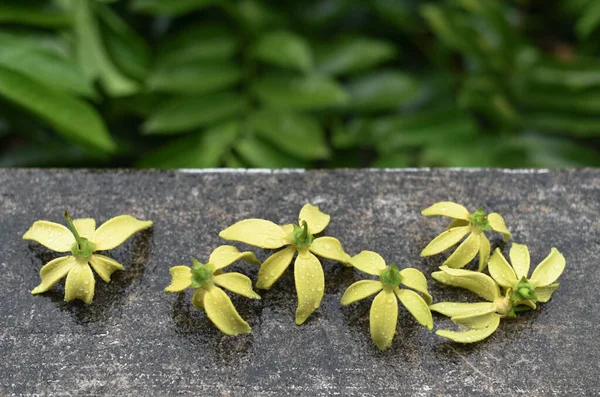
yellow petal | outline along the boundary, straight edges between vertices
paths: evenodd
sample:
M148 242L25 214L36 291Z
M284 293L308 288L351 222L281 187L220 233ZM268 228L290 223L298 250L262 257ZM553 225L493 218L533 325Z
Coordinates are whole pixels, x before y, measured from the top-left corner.
M351 264L356 268L361 271L372 275L379 276L384 269L385 271L386 265L385 260L378 254L372 251L363 251L351 258Z
M423 298L414 292L409 290L396 288L394 291L397 296L405 307L420 324L426 327L430 330L433 328L433 321L431 312L427 304Z
M130 215L121 215L108 220L95 231L91 241L95 244L95 250L109 250L118 246L134 234L140 231L148 228L152 226L152 221L141 221Z
M382 290L374 299L370 311L370 331L372 339L376 344L380 350L384 350L390 347L396 331L398 312L398 305L397 298L391 290Z
M190 267L186 266L175 266L170 269L171 278L172 278L171 284L164 289L165 292L181 292L192 285L192 271Z
M455 227L446 230L439 235L430 242L423 250L420 255L423 257L434 255L444 251L458 243L471 230L471 226L463 226L461 227Z
M442 266L440 271L432 273L432 277L438 281L445 284L470 290L485 299L491 302L501 296L499 288L495 281L490 277L482 273L461 269L455 269Z
M73 223L79 235L91 241L91 239L95 231L96 225L96 221L92 218L81 218L73 220Z
M453 202L438 202L427 208L420 213L425 216L445 216L457 219L468 220L469 218L469 213L467 209L463 206Z
M242 274L235 272L230 273L225 273L214 276L213 279L214 283L230 291L249 298L254 299L260 299L260 296L253 291L252 287L252 283L250 279L246 276Z
M294 230L294 225L292 224L286 224L282 226L285 232L288 236L292 234Z
M302 226L304 220L306 221L308 226L308 230L310 234L317 234L323 231L330 221L330 215L324 213L320 211L318 207L310 204L305 204L301 210L299 216L299 225Z
M473 329L480 329L488 327L491 321L493 321L493 317L498 316L495 309L490 309L489 311L481 313L475 314L470 314L452 317L451 320L457 324Z
M470 221L462 219L452 219L452 220L448 226L447 229L450 229L455 227L459 227L466 226L470 224Z
M537 296L537 301L542 303L547 302L549 301L552 295L559 285L559 283L555 283L547 286L539 287L535 288L535 292Z
M508 288L514 288L518 282L516 275L513 269L510 265L506 260L498 248L496 248L489 261L488 270L493 279L501 286Z
M510 250L509 255L513 269L514 269L517 279L519 280L523 277L527 277L529 273L530 263L530 255L527 246L522 244L518 244L513 242Z
M459 268L463 267L471 261L477 254L480 248L480 240L481 238L479 233L471 233L467 239L462 243L458 247L453 253L443 264L449 267L455 268Z
M92 270L86 262L82 262L78 261L72 268L67 275L65 286L65 301L69 302L75 299L79 299L83 301L87 304L91 303L94 295L95 281Z
M76 241L74 236L68 228L60 224L47 221L36 221L23 236L23 240L28 240L35 241L56 252L70 252Z
M494 231L502 233L504 241L507 242L512 236L512 235L506 226L503 218L500 214L496 213L490 213L487 217L489 223L491 227Z
M298 307L296 311L296 324L299 325L305 322L308 317L319 307L324 293L324 275L322 267L317 257L316 257L306 249L301 251L296 259L295 264L294 274L296 289L298 297Z
M309 247L309 250L315 254L325 258L337 261L343 263L350 263L351 257L344 251L340 241L333 237L320 237L315 239Z
M480 241L479 262L478 271L481 272L487 267L490 256L491 246L490 248L490 243L488 239L483 232L480 235Z
M296 247L289 246L273 254L263 262L259 270L258 275L257 288L262 289L269 289L279 278L288 267L289 266L296 251Z
M536 287L540 287L547 286L553 283L557 280L564 270L566 263L564 256L555 248L553 247L550 253L535 269L530 279L531 284Z
M111 258L101 255L97 254L93 254L90 259L90 264L96 272L106 283L110 283L110 278L112 273L117 270L123 270L123 266L119 263Z
M233 305L230 299L224 291L215 286L211 286L205 290L203 304L207 315L214 325L224 333L233 336L251 332L251 328L247 322L243 320Z
M480 341L488 337L498 328L500 321L500 316L496 315L491 317L490 322L485 328L477 329L471 329L467 331L462 332L458 332L445 330L440 330L435 333L438 335L450 339L456 342L463 343L472 343Z
M346 290L341 300L341 305L348 305L372 295L382 290L383 286L380 281L372 280L361 280L350 285Z
M240 252L236 247L228 245L224 245L218 247L214 249L209 258L208 263L214 265L215 270L221 269L226 267L239 260L243 260L248 263L256 265L260 265L261 263L256 257L254 253L250 252L251 251Z
M475 315L497 310L495 303L491 302L464 303L446 302L439 302L429 307L431 311L434 311L449 317Z
M428 291L426 278L419 270L412 268L406 268L400 271L401 283L405 286L413 289L423 294L425 300L427 304L431 304L432 298Z
M200 309L204 309L204 297L206 290L205 288L198 288L195 292L192 298L192 303L196 308Z
M39 294L47 291L62 278L66 276L69 271L77 264L76 258L72 256L67 256L54 259L42 267L40 271L41 283L30 292L33 294Z
M218 235L225 240L237 241L262 248L271 249L276 249L290 243L287 232L280 226L270 221L261 219L247 219L238 222L222 231Z

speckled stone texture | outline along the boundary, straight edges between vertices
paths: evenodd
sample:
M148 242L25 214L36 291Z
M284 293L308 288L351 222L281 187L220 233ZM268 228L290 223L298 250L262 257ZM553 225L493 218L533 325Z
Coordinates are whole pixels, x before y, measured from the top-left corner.
M0 179L0 395L119 396L193 395L198 396L263 396L500 395L504 396L591 395L600 393L600 311L600 170L556 171L458 170L407 170L307 172L297 171L199 171L147 172L141 171L1 170ZM420 210L437 201L460 201L472 211L479 206L502 213L517 242L529 245L533 267L555 246L565 255L568 264L552 301L514 320L505 320L494 335L482 343L460 345L444 340L418 324L401 306L396 336L390 349L381 353L370 339L368 314L372 298L343 308L339 302L346 287L364 276L333 261L324 261L326 288L322 305L302 327L294 324L296 301L291 267L271 290L261 292L262 301L232 297L241 315L253 326L252 335L225 337L190 303L191 293L166 295L162 290L170 283L169 268L177 264L190 264L192 256L205 261L212 249L224 243L217 233L238 220L253 217L284 223L295 221L302 205L311 201L333 217L324 235L337 236L351 255L367 249L379 252L390 263L415 267L427 274L434 300L469 300L473 294L438 284L429 277L447 255L421 259L418 252L448 224L444 219L421 217ZM63 302L64 280L50 292L33 297L29 292L39 283L39 270L46 262L60 255L20 238L36 219L62 222L64 208L77 217L95 217L99 224L123 212L154 221L154 228L139 234L108 254L126 266L124 271L115 273L109 285L97 278L96 295L91 305ZM255 282L258 267L241 263L230 269L247 273ZM451 321L434 314L435 329L454 327ZM253 250L264 260L269 252L239 245ZM491 235L493 247L501 243L500 236Z

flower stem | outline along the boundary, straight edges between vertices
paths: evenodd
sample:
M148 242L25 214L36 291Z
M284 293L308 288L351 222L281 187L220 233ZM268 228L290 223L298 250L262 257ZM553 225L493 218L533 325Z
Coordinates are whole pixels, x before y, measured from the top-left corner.
M65 209L64 216L69 228L73 234L76 240L79 249L82 249L82 239L78 232L68 211L66 210Z

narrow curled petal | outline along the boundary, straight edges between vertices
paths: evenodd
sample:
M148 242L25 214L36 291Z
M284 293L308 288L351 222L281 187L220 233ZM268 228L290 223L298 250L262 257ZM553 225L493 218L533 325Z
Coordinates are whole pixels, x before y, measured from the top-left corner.
M496 310L496 306L495 303L491 302L463 303L449 302L440 302L430 306L430 310L437 312L448 317L476 315Z
M236 247L228 245L224 245L218 247L211 252L208 263L213 264L216 270L224 268L239 260L243 260L251 264L260 265L261 263L256 257L254 253L250 252L251 251L240 252Z
M493 319L492 317L497 316L495 309L492 309L486 312L475 314L470 314L452 317L451 320L457 324L473 329L479 329L486 328Z
M469 218L469 213L467 209L463 206L453 202L438 202L427 208L422 210L421 214L425 216L445 216L457 219L468 220Z
M152 226L152 221L141 221L130 215L121 215L110 219L100 226L93 234L92 241L95 245L95 250L109 250L115 248L121 244L134 234L140 231L148 228Z
M258 275L257 288L262 289L269 289L278 279L289 266L296 251L295 247L289 246L273 254L263 262L259 270Z
M237 222L219 233L220 237L226 240L237 241L262 248L271 249L276 249L290 243L287 232L280 226L270 221L261 219L247 219Z
M458 247L447 259L443 264L449 267L455 268L459 268L463 267L471 261L477 254L480 248L481 233L471 233L467 239L462 243Z
M531 284L537 287L547 286L553 283L557 280L564 270L566 263L564 256L555 248L553 247L550 253L535 269L530 279Z
M76 241L74 236L68 228L60 224L47 221L36 221L23 236L23 240L28 240L35 241L56 252L69 252Z
M316 255L343 263L350 263L351 257L344 251L340 241L333 237L320 237L315 239L309 247L309 250Z
M40 271L41 283L30 292L33 294L39 294L47 291L62 278L66 276L69 271L77 264L76 258L72 256L67 256L54 259L42 267Z
M471 230L471 226L462 226L460 227L454 227L446 230L439 235L430 242L423 250L420 255L423 257L434 255L444 251L458 243Z
M198 288L195 292L192 298L192 303L196 308L200 309L204 309L204 297L206 290L205 288Z
M433 321L431 312L427 304L423 298L414 292L409 290L396 288L394 291L400 301L418 322L430 330L433 328Z
M350 285L346 290L341 300L341 304L345 306L372 295L382 290L383 286L380 281L372 280L361 280Z
M296 312L296 324L299 325L305 322L308 317L319 307L324 293L324 274L321 264L317 258L307 250L301 250L298 255L295 262L294 276L298 299L298 306Z
M487 217L489 223L491 227L494 231L502 233L504 241L507 242L513 236L507 228L505 222L503 218L500 214L496 213L490 213Z
M370 311L370 331L372 339L376 344L380 350L384 350L390 347L396 331L398 312L398 302L394 293L390 290L383 290L374 298Z
M478 271L481 272L487 267L490 256L491 249L489 240L484 233L480 233L480 241L479 262Z
M304 220L306 221L308 226L308 230L310 234L317 234L323 231L330 221L330 215L324 213L320 211L318 207L310 204L304 205L299 214L299 225L302 226Z
M237 335L251 332L251 328L247 322L241 318L230 299L224 291L216 286L211 286L205 290L203 304L208 317L219 330L228 335Z
M555 283L550 285L541 287L537 287L535 290L537 297L537 301L542 303L547 302L549 301L552 295L559 285L559 283Z
M498 328L500 321L500 315L496 315L491 317L490 322L485 328L475 329L471 329L467 331L462 332L458 332L445 330L440 330L435 333L438 335L447 338L456 342L463 343L472 343L480 341L485 339L491 335Z
M351 258L351 264L356 268L361 271L371 275L380 276L381 272L386 269L386 264L384 259L378 254L372 251L363 251Z
M94 295L95 281L92 270L88 264L84 262L77 262L68 273L65 285L65 295L64 300L68 302L78 298L87 304L91 303Z
M186 266L175 266L170 269L171 278L172 278L171 284L164 289L165 292L181 292L191 286L192 282L192 271L190 267Z
M101 255L97 254L93 254L90 259L89 263L95 271L106 283L110 283L110 278L112 273L117 270L123 270L123 266L119 263L111 258Z
M260 299L260 296L253 291L252 286L252 281L246 276L240 273L233 272L231 273L225 273L217 275L213 277L214 283L230 291L249 298L254 299Z
M510 265L506 260L498 248L496 248L489 261L488 269L493 279L501 286L508 288L514 288L518 282L516 275L513 269Z
M96 221L92 218L82 218L73 220L73 223L79 235L89 240L91 240L96 228Z
M529 273L530 263L530 255L527 246L522 244L518 244L513 242L510 250L509 255L513 269L514 269L517 279L519 280L523 277L527 277Z
M438 281L448 285L467 289L475 293L481 297L491 302L501 296L499 287L493 279L485 274L473 271L461 269L455 269L442 266L440 271L432 273L432 277Z
M463 219L452 219L452 220L448 226L447 229L450 229L455 227L459 227L466 226L470 224L470 221Z
M406 268L400 271L401 283L405 286L413 289L423 294L425 300L427 304L431 304L432 298L428 291L426 278L420 271L414 268Z

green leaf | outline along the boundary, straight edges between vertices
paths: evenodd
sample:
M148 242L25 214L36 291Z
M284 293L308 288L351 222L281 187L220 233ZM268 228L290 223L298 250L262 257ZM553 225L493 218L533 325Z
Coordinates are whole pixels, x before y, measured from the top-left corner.
M324 137L324 133L318 121L306 115L282 110L272 109L263 109L252 114L250 121L252 128L260 137L278 147L288 154L295 156L301 159L310 160L328 158L329 152Z
M469 167L504 167L513 168L526 167L528 164L525 151L516 143L504 136L481 136L476 139L472 139L468 141L435 146L428 146L423 149L419 166Z
M441 6L428 4L421 7L421 14L429 25L439 40L452 49L471 55L480 55L480 50L475 32L463 23L460 23L452 12L446 8Z
M379 156L372 165L372 167L379 168L405 168L411 165L410 157L405 153L397 152L395 153L391 153L384 156Z
M321 109L341 105L347 102L348 96L342 87L335 81L326 77L317 75L302 77L295 77L275 76L271 75L260 80L254 85L254 91L260 100L271 107L301 109Z
M1 66L0 67L0 95L21 106L48 122L60 133L68 139L100 150L111 151L115 149L116 145L110 136L102 119L93 107L85 102L53 88L48 87L37 82L26 76Z
M284 154L267 143L256 137L249 137L242 140L236 145L235 149L239 156L241 156L245 162L249 164L253 167L264 168L304 168L308 164L292 157Z
M522 137L522 145L527 148L532 167L561 168L567 168L587 166L600 166L600 152L589 147L580 145L563 138L555 137L547 137L538 135L528 134Z
M340 40L321 46L317 52L317 69L324 74L339 75L346 75L369 69L394 58L397 54L396 48L391 42L365 37L355 37Z
M530 81L539 85L560 86L566 87L574 91L600 87L600 62L593 60L585 60L578 62L562 62L546 60L533 67L529 68L527 76Z
M411 76L405 73L393 71L379 71L354 79L348 84L347 88L351 96L351 100L349 106L352 109L364 111L374 111L398 108L416 99L421 89L421 84Z
M222 1L216 0L167 0L169 1L161 0L133 0L131 3L132 8L136 11L163 16L177 16L196 10L200 10L219 3Z
M242 79L242 72L240 68L236 63L228 61L212 62L201 61L201 62L167 66L157 70L150 76L148 83L149 87L152 91L159 92L191 94L195 94L210 93L234 86Z
M186 96L176 97L166 100L158 105L152 116L147 119L143 126L143 131L148 134L169 134L178 133L206 126L230 117L235 116L242 111L244 104L244 99L239 94L231 92L226 92L211 95L191 96Z
M584 9L580 18L575 25L575 29L578 35L583 38L588 38L600 25L600 2L596 1L591 1Z
M401 30L412 31L417 30L422 31L423 29L422 23L416 8L417 2L409 0L373 0L370 3L376 14L383 20Z
M597 116L579 116L571 113L545 112L530 112L525 113L522 119L522 125L529 128L546 132L559 132L574 136L585 137L596 137L600 136L600 118Z
M555 87L532 85L528 85L516 91L516 99L521 103L525 104L534 109L541 110L554 110L575 113L589 113L600 114L600 90L596 89L592 89L584 91L573 91Z
M254 49L254 55L259 59L267 63L282 67L300 70L305 72L309 70L313 67L313 57L311 49L307 42L301 37L291 32L283 31L266 33L259 39Z
M5 23L11 23L35 26L45 28L58 28L65 27L71 24L71 17L63 11L53 7L42 7L34 5L27 5L16 2L10 2L3 0L0 4L0 24Z
M333 126L332 137L332 145L336 148L342 149L371 146L372 136L369 130L371 120L363 118L356 118L345 124L338 120Z
M139 167L146 168L207 168L220 166L224 155L229 149L238 136L240 129L239 123L235 121L230 121L215 126L205 131L191 134L169 143L143 158L138 164Z

